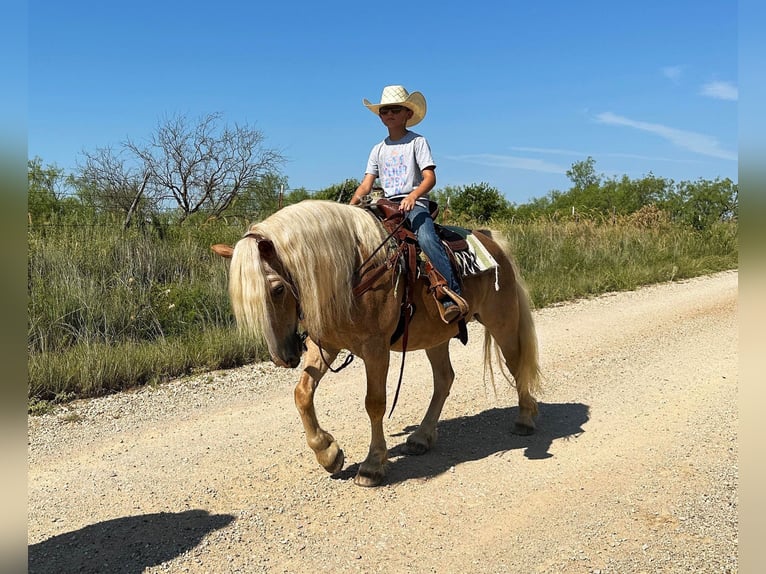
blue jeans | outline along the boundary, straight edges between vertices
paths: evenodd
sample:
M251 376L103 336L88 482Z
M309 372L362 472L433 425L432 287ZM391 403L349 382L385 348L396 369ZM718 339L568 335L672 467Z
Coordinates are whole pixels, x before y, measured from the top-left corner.
M437 271L444 276L448 287L457 294L461 294L459 283L454 276L450 262L444 247L436 234L433 221L429 212L426 208L416 204L412 210L407 213L407 218L421 248Z

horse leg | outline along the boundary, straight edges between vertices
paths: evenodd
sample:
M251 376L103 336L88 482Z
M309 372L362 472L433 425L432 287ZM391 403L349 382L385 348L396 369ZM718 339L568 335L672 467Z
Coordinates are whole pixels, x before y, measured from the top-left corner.
M364 359L367 379L367 390L365 400L365 407L371 423L371 441L367 457L361 464L354 481L356 485L370 487L380 485L385 475L388 453L383 428L383 420L386 408L386 384L389 362L389 351L387 347L383 347L373 354L366 354Z
M321 349L310 339L306 339L307 349L304 358L304 367L299 381L294 390L294 399L303 424L308 445L314 452L319 464L331 474L337 473L342 469L344 461L344 454L331 434L323 430L319 425L316 415L314 404L314 394L320 380L327 370L329 364L337 357L338 351L330 351Z
M454 378L454 372L450 361L449 350L449 341L438 346L425 350L432 367L434 382L433 394L427 411L418 429L408 437L405 448L407 453L420 455L431 449L437 438L437 431L436 427L445 402L449 394Z
M487 367L492 368L489 364L489 356L490 346L492 342L490 336L494 339L501 351L507 367L515 379L515 385L519 402L519 413L515 421L513 432L520 435L529 435L534 433L536 426L534 419L538 413L537 402L531 392L539 387L539 374L536 351L536 340L527 342L525 351L525 342L520 339L524 337L535 337L534 331L530 329L525 329L520 332L514 322L506 317L496 319L483 323L488 330L485 336L485 355L487 359Z

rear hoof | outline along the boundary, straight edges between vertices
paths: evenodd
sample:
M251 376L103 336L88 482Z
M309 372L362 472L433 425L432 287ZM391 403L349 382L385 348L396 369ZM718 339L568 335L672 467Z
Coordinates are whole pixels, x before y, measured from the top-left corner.
M430 450L430 445L426 442L422 442L417 440L413 440L411 436L406 442L404 446L404 452L409 455L422 455Z
M511 430L512 433L517 435L524 436L528 436L534 434L536 429L534 423L530 424L516 422Z

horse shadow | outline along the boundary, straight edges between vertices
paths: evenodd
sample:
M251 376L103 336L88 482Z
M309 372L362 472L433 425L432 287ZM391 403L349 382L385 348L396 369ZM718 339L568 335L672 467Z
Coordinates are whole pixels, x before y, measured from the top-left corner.
M412 479L432 478L461 463L483 459L489 456L513 450L524 449L524 456L529 459L540 460L553 457L549 450L554 439L575 437L584 432L582 427L589 419L589 406L579 403L569 403L557 404L539 403L539 415L536 421L537 429L533 435L523 436L512 433L513 422L518 414L518 407L493 408L477 414L440 421L437 426L438 438L434 447L427 454L416 456L407 454L404 442L389 449L389 463L385 483L391 484ZM352 479L358 471L359 462L332 476L339 479ZM417 426L409 426L392 436L408 436Z
M172 559L197 546L206 535L231 523L235 517L227 514L213 515L204 510L197 509L176 513L158 513L124 517L97 523L74 531L61 534L28 546L28 573L40 574L72 572L90 573L119 572L125 574L140 574L149 567L158 565Z

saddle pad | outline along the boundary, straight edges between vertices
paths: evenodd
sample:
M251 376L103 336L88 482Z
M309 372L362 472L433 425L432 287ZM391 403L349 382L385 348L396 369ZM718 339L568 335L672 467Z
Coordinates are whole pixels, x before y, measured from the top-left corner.
M462 277L478 274L499 267L497 262L473 233L466 229L451 226L447 228L450 231L460 235L465 239L468 247L467 250L453 251L460 273Z

